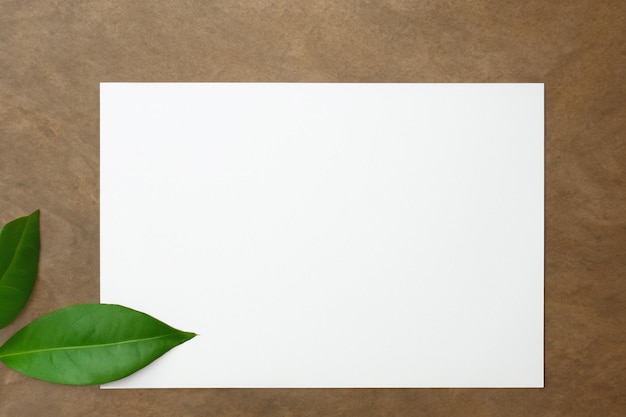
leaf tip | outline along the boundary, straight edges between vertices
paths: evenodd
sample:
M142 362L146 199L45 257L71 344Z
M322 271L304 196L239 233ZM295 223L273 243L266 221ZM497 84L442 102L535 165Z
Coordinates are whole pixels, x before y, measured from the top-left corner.
M186 341L190 340L195 337L199 335L198 334L193 332L183 332L184 335L186 339Z
M40 209L37 209L30 214L25 217L28 218L35 220L39 220L40 218Z

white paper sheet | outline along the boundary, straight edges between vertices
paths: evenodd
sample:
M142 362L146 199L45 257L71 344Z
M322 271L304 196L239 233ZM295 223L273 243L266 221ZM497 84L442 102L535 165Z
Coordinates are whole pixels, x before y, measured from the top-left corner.
M196 338L176 348L141 371L106 388L211 387L543 387L543 84L304 84L238 83L101 83L101 302L122 304L148 313L180 329L200 333Z

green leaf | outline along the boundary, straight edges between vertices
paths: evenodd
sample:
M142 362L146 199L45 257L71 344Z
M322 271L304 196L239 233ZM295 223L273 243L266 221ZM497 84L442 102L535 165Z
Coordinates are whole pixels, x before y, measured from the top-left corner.
M37 276L40 246L39 211L35 211L31 215L19 218L6 224L2 229L0 235L0 328L4 327L12 322L20 313L30 298Z
M195 334L174 329L166 324L146 314L119 305L101 304L81 304L63 308L43 316L21 329L0 348L0 360L12 369L34 378L56 383L75 385L102 384L123 378L146 366L174 347L191 339Z

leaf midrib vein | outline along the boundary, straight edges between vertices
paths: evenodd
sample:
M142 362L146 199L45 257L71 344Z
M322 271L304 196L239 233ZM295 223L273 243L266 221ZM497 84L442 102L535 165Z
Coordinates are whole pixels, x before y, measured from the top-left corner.
M28 351L4 354L0 354L0 359L15 356L27 355L40 353L61 351L74 350L90 349L103 348L113 346L143 342L165 338L172 336L178 335L180 333L172 333L170 334L162 335L148 338L134 339L125 341L108 343L97 344L80 346L72 346L60 347L41 349L32 350Z

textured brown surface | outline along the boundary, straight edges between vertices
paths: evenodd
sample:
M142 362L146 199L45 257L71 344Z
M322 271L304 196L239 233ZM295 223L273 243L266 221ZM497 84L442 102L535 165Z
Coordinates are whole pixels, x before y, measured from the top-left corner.
M622 1L574 0L545 1L275 0L132 1L0 0L0 223L42 208L42 252L40 276L33 298L17 322L0 332L0 342L38 315L72 303L99 301L99 139L98 110L100 81L314 81L337 82L545 82L546 99L546 164L545 389L293 390L251 390L233 389L102 391L95 387L64 387L31 380L0 365L0 416L419 416L623 416L626 409L626 194L625 81L626 3Z

